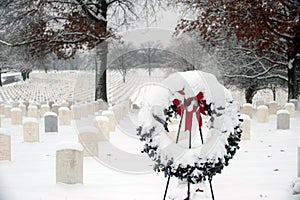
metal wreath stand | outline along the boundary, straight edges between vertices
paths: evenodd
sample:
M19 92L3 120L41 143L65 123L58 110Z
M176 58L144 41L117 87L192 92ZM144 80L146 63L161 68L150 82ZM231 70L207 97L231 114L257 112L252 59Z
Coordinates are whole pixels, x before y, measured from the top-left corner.
M199 107L204 104L195 97L187 99L185 97L184 100L183 106L181 106L181 117L177 133L176 141L176 145L178 143L179 139L182 122L183 118L187 111L186 111L188 106L192 103L193 100L197 99L198 106ZM212 176L209 176L208 179L209 182L212 199L213 200L215 200L214 195L212 184ZM166 198L167 193L171 176L171 173L169 173L169 174L165 191L163 200L167 199ZM187 182L188 189L187 193L188 197L184 200L190 200L190 177L188 177ZM204 143L201 125L203 123L199 124L199 131L202 145ZM191 128L189 131L189 149L191 149ZM180 90L179 93L184 94L184 88L181 92ZM198 122L200 120L199 117L201 118L200 114L197 118ZM168 170L171 170L169 167ZM196 108L198 109L200 108ZM192 123L191 121L190 123Z

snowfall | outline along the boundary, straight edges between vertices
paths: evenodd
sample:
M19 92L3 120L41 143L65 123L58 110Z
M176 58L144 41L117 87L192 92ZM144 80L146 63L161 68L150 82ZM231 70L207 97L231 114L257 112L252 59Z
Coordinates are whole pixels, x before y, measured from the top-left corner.
M91 125L96 115L91 115L80 120L72 120L71 126L59 126L58 133L44 133L44 118L39 118L40 142L30 143L23 142L23 130L21 125L11 125L11 120L1 115L1 127L9 130L11 134L11 161L0 161L0 200L7 200L113 200L152 200L163 199L167 180L164 174L151 171L151 161L147 160L147 156L141 153L143 146L136 135L138 123L138 109L130 109L126 116L119 122L115 131L110 133L109 144L99 144L100 158L92 157L84 157L83 184L70 184L56 183L56 150L59 143L66 141L77 143L78 139L78 128L83 125ZM251 139L240 141L240 148L227 167L223 169L222 173L214 176L212 182L215 200L300 200L300 195L295 193L300 192L300 179L297 181L297 171L298 145L300 145L300 111L296 111L289 130L276 130L276 115L269 115L269 123L257 123L254 107L254 114L251 120ZM164 79L164 75L159 73L153 73L152 78L139 76L133 73L129 74L127 82L123 84L120 77L115 73L110 73L108 77L109 85L108 94L110 95L109 102L112 104L122 100L121 97L114 98L113 96L123 92L122 98L130 98L122 91L128 91L128 95L133 95L137 99L137 86L153 82L158 82ZM209 184L207 182L192 187L192 193L199 189L194 199L206 200L211 199ZM179 185L178 179L172 177L167 196L171 196L177 192L178 187L185 187L181 191L186 191L186 184ZM129 164L141 163L145 165L145 169L125 170ZM43 72L34 72L30 81L42 82L50 79L44 80L37 74ZM0 91L5 95L12 85L6 85ZM78 83L75 79L83 78L74 74L74 80L73 84L76 89ZM50 72L49 75L43 75L42 77L50 76L54 77L59 75ZM262 95L258 98L262 99L266 97ZM264 99L267 104L268 99Z

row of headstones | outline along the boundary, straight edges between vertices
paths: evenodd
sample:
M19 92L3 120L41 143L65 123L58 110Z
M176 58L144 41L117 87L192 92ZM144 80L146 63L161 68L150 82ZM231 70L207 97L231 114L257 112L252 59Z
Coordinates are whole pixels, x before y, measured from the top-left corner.
M291 103L286 103L284 107L286 109L279 109L278 111L278 106L276 102L270 102L268 106L262 105L258 105L257 110L256 117L257 115L257 122L262 123L267 123L269 115L276 114L277 118L277 129L289 129L290 127L290 118L295 116L295 109L297 105L297 101L295 101ZM242 105L242 120L243 118L242 127L243 129L242 140L249 140L250 138L251 126L251 119L253 115L253 109L252 104L247 103Z
M78 139L79 143L70 145L62 145L56 152L56 178L57 182L61 182L69 184L76 183L82 183L83 173L83 156L98 156L98 141L104 141L109 140L109 136L111 131L115 131L115 127L119 121L126 115L125 111L129 111L129 103L125 103L120 105L113 107L109 110L103 111L101 116L95 116L94 127L84 127L79 129ZM24 141L29 142L35 142L39 140L39 124L36 118L27 118L23 128L24 136ZM0 129L0 160L11 160L11 137L7 129ZM55 113L49 113L45 118L45 122L47 121L47 117L57 117Z
M73 104L73 102L58 104L53 103L39 105L35 105L23 104L24 103L18 104L16 103L12 105L6 104L0 104L0 113L6 117L12 119L12 124L22 124L22 117L24 116L31 117L35 118L44 117L45 113L49 112L53 112L60 116L69 115L71 116L67 118L78 119L85 117L95 114L93 113L103 108L104 106L103 101L99 100L98 101L80 104Z
M78 129L78 137L79 143L73 144L67 143L60 145L56 152L56 182L60 182L68 184L83 183L83 156L98 156L98 142L103 141L109 140L110 136L110 132L115 131L116 126L118 122L126 115L129 110L129 104L125 102L125 103L113 107L109 110L101 111L101 115L95 117L94 126L88 127L83 127Z
M57 74L56 77L47 75L42 78L40 77L44 74L37 74L40 76L33 76L27 82L19 84L5 86L1 91L2 93L3 99L7 101L13 99L17 96L20 98L24 98L43 99L49 99L53 98L60 99L64 99L72 94L74 86L74 82L76 79L76 75L71 76L70 73L66 73L64 76ZM52 87L49 87L50 84ZM54 83L55 87L53 87ZM52 88L56 88L55 90Z

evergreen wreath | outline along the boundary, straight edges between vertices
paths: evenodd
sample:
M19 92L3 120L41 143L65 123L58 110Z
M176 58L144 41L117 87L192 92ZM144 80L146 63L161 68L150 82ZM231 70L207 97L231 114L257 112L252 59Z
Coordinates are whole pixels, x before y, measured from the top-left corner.
M234 103L230 93L222 86L224 88L225 100L224 105L221 106L212 101L208 103L203 92L199 91L197 95L193 97L187 97L182 100L175 98L171 93L167 94L165 90L161 92L171 96L170 105L164 108L150 103L149 102L141 108L139 115L144 117L137 130L139 138L144 144L142 153L147 153L150 158L154 161L154 171L159 172L164 172L165 176L174 176L181 180L185 180L193 184L207 180L211 180L214 175L221 172L223 168L229 164L229 160L232 159L239 147L238 143L239 143L242 131ZM182 158L177 159L165 152L162 152L161 141L161 134L168 134L169 132L168 127L173 118L179 117L183 118L183 112L186 107L190 106L193 101L197 102L196 106L197 108L192 110L196 116L200 130L201 130L202 123L201 114L206 115L210 117L209 122L206 124L211 134L212 141L216 141L214 151L203 158L198 152L197 148L186 149L186 153L192 158L192 162L184 162L185 153ZM186 130L192 131L190 126L192 122L185 121ZM180 91L176 92L184 95L184 90ZM220 123L223 123L222 128L218 128ZM202 149L206 145L210 145L211 142L207 144L204 143Z

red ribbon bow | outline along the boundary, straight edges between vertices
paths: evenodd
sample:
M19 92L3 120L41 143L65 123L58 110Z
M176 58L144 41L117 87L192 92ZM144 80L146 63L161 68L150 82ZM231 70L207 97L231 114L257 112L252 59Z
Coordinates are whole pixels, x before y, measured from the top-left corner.
M186 99L184 99L184 103L182 103L182 101L178 99L174 99L173 102L173 103L176 107L176 113L181 116L182 116L183 111L185 111L185 131L191 131L192 127L193 115L194 112L196 115L196 117L198 122L199 128L202 127L202 122L201 113L205 115L206 115L205 110L206 101L204 100L203 99L204 96L202 92L200 92L194 97L190 97ZM194 104L192 110L190 111L189 112L187 108L193 103Z

